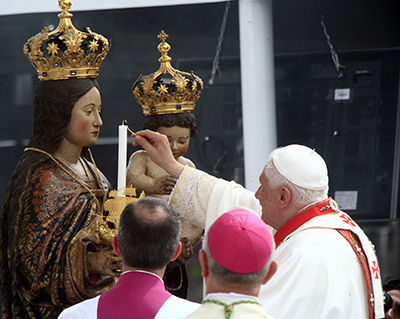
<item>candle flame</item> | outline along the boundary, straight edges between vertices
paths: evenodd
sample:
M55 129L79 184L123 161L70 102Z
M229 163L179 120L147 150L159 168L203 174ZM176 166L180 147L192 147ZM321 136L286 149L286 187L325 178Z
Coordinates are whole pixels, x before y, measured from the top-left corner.
M126 120L124 120L124 124L126 125L128 130L133 136L134 138L136 135L136 133L135 133L130 129L128 125L128 121Z

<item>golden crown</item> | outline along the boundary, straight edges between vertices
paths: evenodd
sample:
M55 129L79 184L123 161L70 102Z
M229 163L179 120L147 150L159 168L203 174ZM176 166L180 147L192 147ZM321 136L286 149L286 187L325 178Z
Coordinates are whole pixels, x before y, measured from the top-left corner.
M92 32L89 28L85 28L83 32L77 30L72 24L71 17L74 16L67 11L71 6L71 0L59 0L58 4L62 11L58 16L60 20L58 27L53 31L49 32L48 28L44 27L42 31L36 35L30 38L24 46L24 53L36 69L40 80L59 80L71 78L96 78L99 73L99 67L107 54L111 46L106 38L96 33Z
M201 79L192 72L188 73L177 70L170 65L171 57L167 56L171 46L165 41L169 37L163 30L157 37L162 41L157 47L162 56L159 58L160 68L155 72L146 76L140 76L133 85L132 89L133 93L136 98L138 103L142 106L142 110L145 116L165 114L172 114L188 112L192 112L195 107L195 102L198 100L203 89L203 83Z

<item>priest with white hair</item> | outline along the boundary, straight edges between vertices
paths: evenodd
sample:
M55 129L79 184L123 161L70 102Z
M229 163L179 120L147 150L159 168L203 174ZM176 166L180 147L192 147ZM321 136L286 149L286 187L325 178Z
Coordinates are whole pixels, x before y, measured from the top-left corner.
M262 287L259 297L262 305L270 315L282 319L338 319L383 318L383 298L381 280L378 262L373 246L361 228L345 213L339 210L334 200L328 196L328 173L325 161L316 151L302 145L290 145L274 150L260 175L260 186L255 194L245 189L239 184L219 179L199 170L184 166L175 161L170 150L167 138L160 134L148 131L136 132L134 146L141 145L155 162L178 180L170 198L170 205L184 218L200 227L207 229L222 213L234 206L244 206L256 211L266 224L273 228L276 247L275 258L279 267L274 277Z

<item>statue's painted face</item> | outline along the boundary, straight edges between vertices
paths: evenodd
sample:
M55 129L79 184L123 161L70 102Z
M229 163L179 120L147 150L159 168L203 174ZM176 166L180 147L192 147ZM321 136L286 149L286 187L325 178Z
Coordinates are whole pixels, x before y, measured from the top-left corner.
M72 110L71 115L71 119L66 131L64 138L70 144L81 148L90 146L96 143L100 132L100 128L103 124L100 114L101 110L101 98L99 90L94 87L78 100Z
M181 156L183 156L187 151L189 146L190 140L190 129L188 128L176 126L170 127L164 127L162 126L157 129L158 133L166 135L168 138L173 155L176 160Z

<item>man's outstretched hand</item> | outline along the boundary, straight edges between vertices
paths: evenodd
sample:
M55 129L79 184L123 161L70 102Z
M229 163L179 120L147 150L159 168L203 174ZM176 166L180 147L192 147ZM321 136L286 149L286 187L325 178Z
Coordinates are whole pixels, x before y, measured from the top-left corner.
M143 147L154 163L166 170L172 177L178 178L180 174L185 167L174 159L167 136L148 130L143 130L135 133L133 146L137 146L139 145Z

